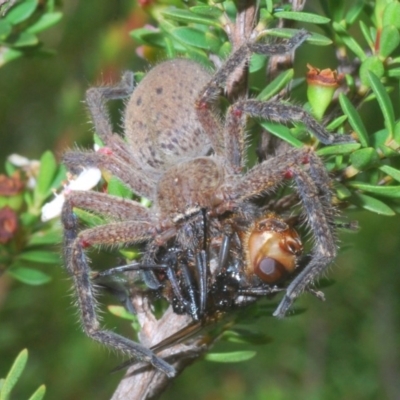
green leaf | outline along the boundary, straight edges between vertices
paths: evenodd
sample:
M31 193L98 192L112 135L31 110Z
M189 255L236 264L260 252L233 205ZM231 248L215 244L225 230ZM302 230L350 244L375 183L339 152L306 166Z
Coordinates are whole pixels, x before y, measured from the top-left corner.
M393 198L400 198L400 186L385 186L373 185L362 182L352 181L351 180L348 184L349 186L354 188L360 190L378 195Z
M274 8L273 1L274 0L266 0L266 6L267 12L268 10L271 14L273 11L273 6Z
M177 52L182 52L187 54L190 51L187 49L192 49L200 51L199 49L195 49L185 44L181 40L174 36L172 32L176 29L176 24L170 22L166 20L159 21L159 27L162 32L163 38L164 39L163 48L168 51L169 55L173 55ZM167 35L171 35L172 37L170 40ZM172 48L168 50L167 46Z
M165 48L164 49L166 56L166 58L170 60L174 59L178 56L177 53L176 48L175 50L174 44L175 38L173 42L172 38L165 36L165 41L164 39L165 44Z
M400 68L392 68L394 69L389 69L387 72L387 76L390 77L394 77L396 78L400 76Z
M218 18L222 16L223 12L220 8L211 6L202 6L198 5L200 6L194 6L189 8L189 10L193 13L201 15L212 18Z
M174 29L169 33L172 35L183 43L188 45L205 49L218 49L221 43L218 38L214 35L194 28L188 27L179 27Z
M393 1L388 4L385 8L382 18L382 23L383 27L385 27L389 25L394 25L395 27L400 29L400 3L397 1Z
M7 43L14 47L22 47L33 46L38 45L39 41L36 35L24 31L24 32L19 33L14 35L14 34L10 35L7 41Z
M346 114L335 119L329 123L326 127L327 130L329 131L333 131L337 130L346 120L347 118Z
M51 277L41 271L35 269L23 267L15 263L7 271L7 273L14 278L26 284L33 285L33 286L40 285L47 283L51 280Z
M374 50L374 42L369 28L363 21L359 21L361 22L359 23L361 31L371 50Z
M16 383L20 377L26 365L28 358L28 353L27 349L23 349L18 355L15 360L4 381L0 391L0 400L8 400L12 390Z
M9 10L4 18L12 24L15 25L25 20L30 17L38 6L38 0L23 0L25 1L19 2L15 5Z
M351 192L347 187L340 183L336 181L334 181L334 186L336 193L337 197L341 200L343 200L351 196Z
M165 18L180 22L189 23L195 23L208 26L221 27L221 24L217 21L194 13L187 10L177 9L168 9L161 12L161 13Z
M396 131L397 123L395 126L395 132L394 136L389 133L388 129L383 129L373 133L370 137L371 138L372 146L382 152L381 157L389 158L390 157L396 157L399 155L398 151L390 147L387 147L391 144L395 144L392 139L396 139ZM399 126L400 129L400 123ZM397 133L400 134L400 132Z
M139 248L131 248L127 247L129 248L123 248L119 249L119 252L125 259L130 260L134 260L139 259L141 255L141 250L140 252Z
M360 142L363 147L367 147L369 143L368 133L364 125L360 116L355 108L350 101L344 94L340 94L339 99L341 107L343 111L348 118L350 124L354 131L356 132Z
M189 46L185 46L185 52L188 57L189 58L196 61L204 67L209 70L212 69L213 65L208 57L207 53L203 50L198 48L194 48Z
M261 122L260 125L269 132L287 142L293 146L296 147L300 148L305 144L293 136L289 128L286 127L277 123L269 122Z
M165 47L165 34L161 32L155 32L146 28L139 28L141 29L137 29L130 32L130 36L136 41L141 44L149 44L147 45L163 48Z
M379 78L383 76L385 72L385 69L383 63L379 58L378 56L370 56L370 57L363 61L360 67L360 77L361 81L365 86L369 87L370 85L369 73L372 71Z
M39 201L43 201L50 194L51 184L53 180L55 173L57 169L57 164L54 156L51 151L46 151L42 156L40 160L40 167L39 174L37 180L37 184L34 191L34 197L39 199Z
M340 144L336 145L326 146L320 149L315 152L320 156L325 156L330 155L345 154L350 153L360 148L361 146L360 144L356 143L349 143L347 144Z
M392 216L396 214L391 208L381 201L373 197L363 194L357 193L353 193L351 200L354 204L367 210L378 214L388 216Z
M28 212L24 212L20 214L20 216L21 224L25 227L31 227L39 222L39 215L37 214L33 215L32 213ZM29 193L25 193L24 199L30 208L31 207L31 203L29 199L30 198Z
M266 63L266 56L262 54L258 54L254 53L251 56L249 70L250 73L253 73L260 70L265 67Z
M268 344L272 341L271 337L270 337L263 333L255 332L251 331L247 329L239 328L234 328L236 329L225 331L223 334L223 339L230 342L243 344L260 345Z
M12 27L10 23L6 20L5 19L1 19L0 22L0 40L2 40L6 38L11 32L12 31Z
M347 25L352 25L356 20L359 16L365 6L365 4L364 0L359 0L355 2L355 3L347 12L345 16L345 18Z
M66 166L62 164L63 165L59 165L53 180L50 186L50 188L51 190L56 189L61 187L63 182L66 181L67 177L67 170Z
M94 144L101 148L105 147L105 145L103 141L101 139L95 132L93 135L93 140ZM140 82L140 81L142 78L139 79L139 76L140 72L136 72L134 76L135 83L136 81Z
M350 161L354 168L359 169L357 170L362 170L375 165L379 162L380 158L377 152L374 148L369 147L357 150L350 155Z
M400 121L397 121L395 125L394 133L393 138L396 143L397 141L397 144L400 144ZM392 139L391 137L390 139ZM387 143L386 141L385 143Z
M387 93L386 89L380 81L378 77L371 70L368 73L371 88L376 96L377 100L382 111L385 122L385 125L391 135L394 133L395 119L393 105Z
M332 22L334 23L332 25L334 29L338 34L343 41L346 46L362 61L367 60L367 56L362 48L343 26L336 22Z
M377 148L385 144L391 137L391 136L388 130L386 129L381 129L381 130L374 132L371 136L371 143L374 148Z
M285 11L278 11L280 12L275 12L273 15L277 18L299 21L304 22L316 24L325 24L331 21L330 20L330 19L326 17L315 14L303 12Z
M334 21L341 21L344 19L345 15L345 0L337 0L335 1L325 1L321 2L321 6L326 14L330 16Z
M74 208L74 212L80 220L90 227L93 227L104 224L105 221L100 217L87 211L78 208Z
M61 243L61 230L53 229L46 231L42 231L36 232L30 236L27 243L27 247L31 246L44 245L58 244Z
M400 34L397 28L393 24L388 26L384 26L381 33L379 53L382 58L385 59L397 48L400 42Z
M120 318L121 318L132 321L137 321L137 316L134 315L127 311L125 307L121 306L109 305L107 307L110 313Z
M271 82L258 94L257 99L263 100L267 100L272 97L280 91L293 79L294 73L294 69L288 69L288 70L280 74Z
M399 170L388 165L382 165L379 169L386 174L390 176L397 181L400 182L400 170Z
M18 260L28 261L33 262L47 264L60 264L61 262L61 258L59 254L50 251L38 250L34 250L30 251L26 251L22 253L18 256Z
M37 21L27 28L26 32L33 34L35 34L47 29L60 21L62 17L62 13L60 12L55 12L51 13L43 14Z
M46 392L46 387L45 385L41 385L32 395L28 400L42 400Z
M205 359L208 361L226 363L232 363L245 361L249 360L255 356L257 352L253 351L235 351L237 352L215 353L210 353L205 356Z
M15 49L11 48L3 47L2 50L2 55L0 59L0 67L5 64L18 58L22 56L23 54L24 53L20 50Z
M107 189L108 193L112 195L124 198L132 198L132 193L130 189L126 187L126 185L121 182L118 178L114 177L112 177L108 182Z

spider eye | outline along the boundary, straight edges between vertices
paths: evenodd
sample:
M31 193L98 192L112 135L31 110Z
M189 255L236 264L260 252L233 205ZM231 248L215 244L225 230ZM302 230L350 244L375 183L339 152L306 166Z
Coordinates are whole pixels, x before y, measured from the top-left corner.
M255 274L262 280L267 283L271 283L272 284L277 282L288 275L288 271L278 260L268 257L262 259L254 269Z
M269 284L277 283L293 272L296 267L296 259L301 254L302 248L302 243L296 231L288 226L284 221L272 216L268 217L258 221L248 233L246 237L244 246L246 251L247 263L247 272L257 275L260 279Z

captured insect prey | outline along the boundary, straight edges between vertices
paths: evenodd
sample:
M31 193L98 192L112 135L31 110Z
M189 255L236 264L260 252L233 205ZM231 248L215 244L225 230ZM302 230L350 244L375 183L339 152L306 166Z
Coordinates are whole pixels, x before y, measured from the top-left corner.
M98 317L95 285L108 275L138 270L149 290L157 293L171 305L175 313L189 316L194 324L207 325L221 314L227 315L232 310L246 305L263 296L283 296L273 315L283 318L303 291L312 291L313 282L330 264L337 255L336 228L337 209L332 205L331 180L322 161L312 147L285 149L246 170L247 148L245 134L247 119L251 117L287 123L302 122L308 131L325 145L352 142L350 136L332 134L301 107L281 102L242 98L229 106L223 116L218 114L218 99L222 94L229 78L238 67L243 66L252 53L275 55L293 51L310 36L306 31L300 30L290 39L274 44L249 41L238 48L214 74L189 59L175 59L163 62L151 69L135 87L132 72L123 73L121 82L115 86L90 88L86 94L86 102L97 134L105 146L96 151L73 150L64 154L64 162L73 174L85 168L96 167L117 178L137 196L149 199L152 204L148 209L137 201L110 195L103 192L72 190L67 194L62 213L64 232L64 253L66 268L73 280L84 330L89 337L123 353L129 358L147 363L171 377L176 374L175 367L146 346L102 328ZM96 265L92 272L86 250L92 247L126 247L140 243L141 257L128 265L104 271ZM281 214L266 205L274 203L275 193L280 188L289 186L297 208L296 215L311 236L306 262L302 262L303 246L297 227L290 224L291 211ZM106 107L107 100L128 98L124 114L124 136L114 133ZM74 209L79 209L103 217L103 224L87 228L82 226ZM124 304L129 303L129 295L114 287ZM184 332L177 335L179 340L186 336Z

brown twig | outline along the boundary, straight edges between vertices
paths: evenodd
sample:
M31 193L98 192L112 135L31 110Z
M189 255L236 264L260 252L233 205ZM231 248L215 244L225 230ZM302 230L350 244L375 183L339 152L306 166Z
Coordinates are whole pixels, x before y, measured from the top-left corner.
M145 400L157 398L167 387L171 381L165 374L157 370L148 364L138 363L130 367L113 395L112 400ZM154 346L166 339L171 335L184 329L191 323L191 317L184 315L178 315L173 312L172 307L169 307L160 320L157 320L154 316L150 309L149 301L146 297L136 296L134 299L134 304L141 327L139 338L141 344L149 348ZM204 336L201 335L184 344L180 343L169 347L157 354L175 367L178 375L189 365L206 352L213 345L213 340L206 341Z

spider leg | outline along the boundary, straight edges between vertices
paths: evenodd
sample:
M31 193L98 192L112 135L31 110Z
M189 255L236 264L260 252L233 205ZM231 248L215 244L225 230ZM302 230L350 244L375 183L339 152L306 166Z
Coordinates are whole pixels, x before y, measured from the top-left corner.
M311 260L300 274L290 283L282 300L277 309L273 315L282 318L298 296L320 275L335 258L337 254L337 247L335 233L335 228L332 219L332 213L327 213L323 203L319 198L319 190L309 175L307 175L302 169L294 168L293 173L297 188L299 194L307 215L307 222L313 235L314 241L314 249L311 255Z
M154 181L143 173L140 168L136 169L132 163L126 163L120 158L113 154L109 154L101 151L97 152L91 151L71 151L64 154L63 159L63 163L67 165L68 169L74 173L79 172L81 168L94 167L107 170L114 176L121 180L126 186L136 194L140 196L143 196L153 201L155 197L155 185Z
M208 261L208 232L206 210L202 209L197 218L185 227L186 237L190 237L189 241L183 240L183 242L179 245L186 249L183 256L176 264L179 270L182 279L180 291L186 295L184 299L181 293L177 296L178 287L174 292L178 299L184 306L188 314L192 317L194 321L198 321L204 316L206 308L208 293L209 266Z
M296 149L294 148L287 151L265 161L255 166L247 173L238 177L234 185L230 187L221 187L222 193L218 196L225 198L227 202L239 203L264 193L271 191L280 185L285 181L285 176L290 168L303 164L311 149Z
M264 54L274 56L272 55L286 54L293 51L305 41L310 35L306 30L299 30L293 37L286 41L277 44L248 42L239 47L226 61L203 90L196 104L201 110L203 106L210 104L210 101L216 99L220 93L221 89L224 89L227 81L232 73L241 65L247 63L252 53Z
M220 125L213 113L211 105L214 103L222 88L224 88L229 77L237 67L245 63L253 52L261 54L272 55L285 54L294 50L308 38L309 34L305 31L301 30L285 43L276 44L253 42L246 43L233 53L200 94L196 104L198 116L211 140L215 142L223 141L223 155L229 162L234 171L239 173L243 170L245 163L245 136L244 132L247 116L258 117L269 120L285 123L302 122L313 135L324 144L346 143L354 141L349 135L336 135L329 132L308 113L301 107L283 103L243 99L234 103L228 110L224 128L221 133ZM215 153L219 154L221 150L217 148ZM216 134L222 138L213 138Z
M92 279L95 279L110 276L117 274L134 271L151 270L165 270L170 267L166 264L149 264L138 262L133 263L121 266L109 268L110 269L100 271L96 273L95 277Z
M178 265L183 282L182 281L184 291L187 298L183 298L183 289L179 286L173 287L174 293L178 300L183 305L187 312L195 321L199 321L199 307L196 290L194 284L194 280L192 272L187 264L183 262L178 264ZM172 279L174 276L167 275L172 285L173 282Z
M109 100L126 98L130 96L134 89L134 80L132 72L127 71L123 75L120 82L114 86L93 87L86 91L86 103L93 122L96 132L104 143L116 156L124 161L123 162L136 164L135 160L126 143L120 136L114 133L107 108L105 103ZM137 165L138 169L141 169L139 165Z
M205 250L202 250L197 253L196 258L195 266L196 266L199 278L199 301L198 310L199 318L203 317L205 312L207 302L208 288L207 282L208 280L208 259L207 254Z
M225 192L226 198L233 202L241 202L272 190L281 184L284 179L289 177L293 179L306 215L306 220L314 239L314 247L310 260L304 269L294 279L288 287L285 295L274 315L279 317L283 317L296 298L313 282L336 257L337 249L335 233L336 227L334 221L335 212L331 202L331 193L329 187L330 180L322 163L310 149L292 149L288 152L279 155L256 166L246 174L238 179L235 186ZM306 172L301 166L307 160L310 164L310 173Z
M122 77L121 82L114 86L107 86L91 88L86 91L86 103L94 124L95 130L105 145L107 147L99 151L103 153L103 157L98 157L99 166L107 166L109 170L112 164L115 164L114 170L120 170L120 174L115 175L121 179L130 186L136 182L138 187L133 187L133 192L143 195L139 190L144 190L148 193L153 193L148 187L155 187L155 176L148 171L144 172L142 167L137 161L124 140L119 135L114 133L106 105L107 100L125 98L130 96L134 89L133 76L133 72L125 72ZM73 167L77 165L72 162L77 161L81 161L78 155L73 158L73 153L67 153L65 160L68 166ZM108 160L104 155L112 156ZM79 151L75 153L81 154ZM109 172L116 173L114 171Z
M248 42L239 47L226 61L223 65L216 73L211 80L201 92L196 102L197 114L200 121L212 144L212 146L216 154L224 156L231 162L232 166L240 169L243 167L244 141L242 129L232 129L222 129L218 117L214 115L212 106L216 101L222 89L224 89L228 80L231 75L237 68L246 64L253 52L261 54L274 55L285 54L296 49L299 46L311 35L304 30L301 30L286 42L282 42L277 44Z
M128 97L131 95L134 89L134 77L132 72L127 71L123 75L120 82L114 86L92 87L86 91L86 102L94 124L97 133L108 147L111 143L112 134L113 130L106 106L106 101L113 99L120 99Z
M199 236L198 241L198 248L194 248L195 256L194 264L196 270L198 294L197 308L198 312L198 317L201 318L205 315L208 293L208 280L210 275L209 256L209 230L206 210L202 208L200 215L200 220L199 222L201 227L198 231L197 236Z
M175 254L174 247L170 247L168 251L174 255L173 259L169 261L171 268L166 271L172 289L175 297L174 301L178 300L178 303L187 314L191 316L194 321L198 321L204 316L207 304L208 292L209 268L208 241L209 243L206 209L202 209L181 227L181 234L176 239L177 247L179 254ZM169 258L162 255L161 259L163 263Z
M330 144L354 142L351 136L347 135L338 135L329 132L308 113L301 107L289 104L256 100L243 100L235 103L229 112L229 117L234 118L242 115L242 113L253 117L260 117L269 120L284 123L302 122L313 135L324 144Z
M78 207L97 214L111 219L114 221L125 221L135 219L135 221L152 221L152 214L148 208L133 200L110 195L106 193L89 191L74 190L68 193L67 198L73 207Z
M88 261L84 252L84 247L97 244L114 244L122 242L131 242L150 239L149 224L142 222L137 224L122 222L118 222L107 225L106 230L102 226L78 232L78 221L73 212L73 204L67 199L62 210L62 222L64 226L64 243L66 267L74 282L80 307L83 327L89 337L109 347L120 351L128 355L150 363L155 367L171 377L175 375L175 369L169 364L157 356L150 350L111 331L103 330L100 325L96 310L97 304L95 296L96 294L92 282Z
M183 277L186 290L189 297L189 301L184 298L174 268L178 265L173 265L169 262L162 264L149 264L136 262L127 265L115 267L104 271L96 272L96 275L91 278L102 286L113 291L118 296L117 288L114 289L114 281L109 286L109 281L104 281L104 278L117 274L126 272L135 271L148 272L150 271L165 270L169 282L175 296L181 305L185 308L187 313L195 320L199 320L197 300L190 272L187 266L181 263L179 265ZM156 280L156 286L153 282L149 288L156 290L160 288L163 285ZM128 311L132 311L132 305L129 303Z
M272 101L264 101L249 99L236 101L228 110L224 130L226 154L231 164L232 168L239 173L243 170L245 163L245 128L248 116L283 123L291 123L302 122L308 130L320 141L325 144L333 144L354 142L353 138L349 135L340 135L329 132L306 111L302 107L284 103Z

